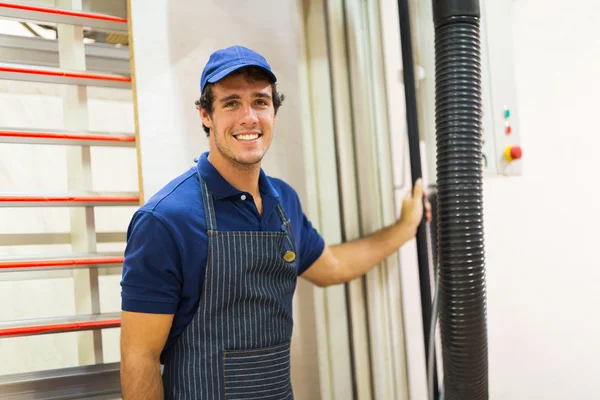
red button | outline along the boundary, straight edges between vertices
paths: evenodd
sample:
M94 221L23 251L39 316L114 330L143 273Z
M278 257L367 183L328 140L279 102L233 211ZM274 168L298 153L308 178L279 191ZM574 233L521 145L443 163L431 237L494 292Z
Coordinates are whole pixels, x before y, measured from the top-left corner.
M518 159L520 159L522 156L522 150L520 146L512 146L510 154L511 154L511 158L515 160Z
M509 162L512 161L520 159L522 156L522 150L520 146L508 146L505 150L504 155L505 157Z

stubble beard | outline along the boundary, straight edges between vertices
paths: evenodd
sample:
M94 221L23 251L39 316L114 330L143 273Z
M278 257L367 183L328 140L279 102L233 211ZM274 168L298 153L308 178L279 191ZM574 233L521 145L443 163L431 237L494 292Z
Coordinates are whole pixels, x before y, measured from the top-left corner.
M253 169L260 165L267 151L264 149L259 159L251 162L244 161L237 158L231 149L223 146L220 140L218 135L213 132L216 147L218 151L225 159L229 161L232 166L238 169L242 169L247 170Z

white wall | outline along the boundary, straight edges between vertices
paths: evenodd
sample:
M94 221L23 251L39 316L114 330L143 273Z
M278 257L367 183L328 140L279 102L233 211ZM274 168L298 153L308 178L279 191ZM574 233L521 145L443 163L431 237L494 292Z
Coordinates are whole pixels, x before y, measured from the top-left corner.
M485 180L485 221L489 300L490 383L492 399L596 399L600 390L598 374L600 323L598 319L600 264L596 251L600 215L595 204L599 171L597 150L600 146L597 117L600 86L600 47L598 43L598 19L600 4L587 0L560 1L556 0L520 0L514 2L514 39L518 95L518 105L524 154L524 173L522 177Z

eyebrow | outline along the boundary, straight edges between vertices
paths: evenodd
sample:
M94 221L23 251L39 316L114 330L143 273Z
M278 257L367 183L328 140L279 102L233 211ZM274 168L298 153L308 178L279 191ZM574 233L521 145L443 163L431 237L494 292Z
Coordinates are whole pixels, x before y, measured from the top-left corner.
M237 100L241 99L241 96L237 94L234 94L227 96L218 100L221 102L225 102L233 100ZM258 98L265 98L270 100L271 96L267 94L260 92L255 92L254 94L253 92L253 97Z

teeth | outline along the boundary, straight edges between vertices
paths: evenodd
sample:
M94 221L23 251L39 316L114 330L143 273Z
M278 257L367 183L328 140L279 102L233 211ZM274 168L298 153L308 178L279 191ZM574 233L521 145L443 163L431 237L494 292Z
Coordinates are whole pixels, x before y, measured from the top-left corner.
M245 135L239 135L235 137L239 140L243 140L248 141L257 139L259 135L257 134L249 134Z

